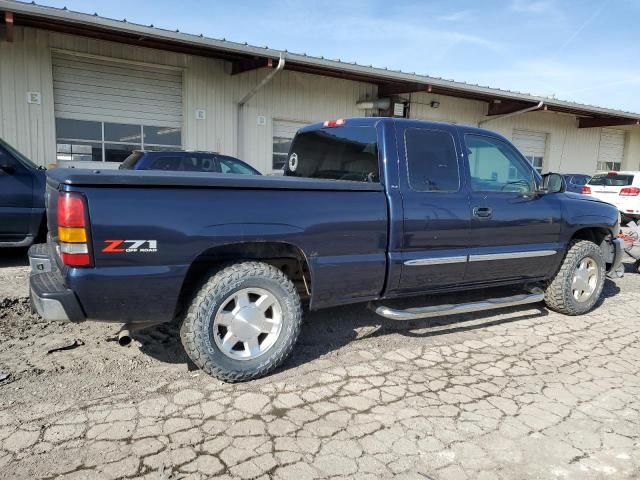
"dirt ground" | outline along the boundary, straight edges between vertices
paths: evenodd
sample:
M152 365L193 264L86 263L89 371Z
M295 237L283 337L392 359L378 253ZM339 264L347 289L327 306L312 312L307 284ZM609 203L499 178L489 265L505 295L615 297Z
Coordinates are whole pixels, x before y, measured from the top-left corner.
M629 271L623 279L607 281L603 303L589 315L567 318L537 306L405 324L384 320L358 305L307 314L302 336L289 361L272 376L240 385L226 385L192 368L179 342L175 325L167 325L136 334L134 344L121 348L115 340L118 325L93 323L73 324L47 323L29 312L26 284L28 275L24 252L0 252L0 382L0 478L148 478L152 479L205 478L305 478L528 479L640 478L640 275Z

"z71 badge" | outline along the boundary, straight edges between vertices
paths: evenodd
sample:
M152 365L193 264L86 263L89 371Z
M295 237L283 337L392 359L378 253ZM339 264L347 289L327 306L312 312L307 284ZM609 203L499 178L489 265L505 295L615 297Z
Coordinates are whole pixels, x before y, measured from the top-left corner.
M106 245L102 250L103 253L142 253L157 252L157 240L105 240Z

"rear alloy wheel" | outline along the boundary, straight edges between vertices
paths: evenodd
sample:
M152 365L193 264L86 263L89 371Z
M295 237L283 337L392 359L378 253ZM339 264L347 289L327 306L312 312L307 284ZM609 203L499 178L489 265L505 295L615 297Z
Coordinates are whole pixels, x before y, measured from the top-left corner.
M193 300L181 326L181 339L187 353L193 362L206 372L224 381L233 382L245 381L265 375L277 368L290 353L300 332L302 315L299 296L292 282L282 271L271 265L260 262L251 261L230 265L210 277Z
M232 294L223 302L215 316L213 324L213 335L216 345L224 354L233 359L242 360L250 360L265 354L274 344L282 331L282 308L276 297L267 290L255 288L244 288Z
M605 261L601 248L593 242L582 240L576 240L571 243L560 268L555 277L548 283L545 293L545 302L549 308L558 312L569 315L579 315L587 312L595 306L602 292L605 278Z

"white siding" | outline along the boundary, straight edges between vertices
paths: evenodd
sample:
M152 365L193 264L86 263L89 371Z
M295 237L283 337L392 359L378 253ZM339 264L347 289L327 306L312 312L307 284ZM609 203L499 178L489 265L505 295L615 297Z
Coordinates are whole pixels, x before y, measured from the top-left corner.
M55 49L130 61L179 68L184 70L182 104L183 144L186 148L213 150L232 155L238 152L238 124L242 129L242 157L265 173L271 169L273 121L284 120L307 123L345 117L369 115L373 112L359 110L355 106L357 101L376 97L377 89L375 85L286 71L280 73L245 105L239 119L237 102L268 73L266 69L247 72L234 76L229 75L229 64L218 60L21 27L16 27L14 42L0 42L0 136L37 162L44 165L55 161L54 91L51 50ZM602 129L578 129L575 116L539 111L488 122L480 125L512 138L514 129L547 133L546 170L589 173L595 171ZM411 101L410 116L415 118L475 125L486 118L487 103L426 93L416 93L402 96ZM627 137L624 155L624 169L640 169L640 129L626 126ZM41 92L41 105L26 104L27 91ZM196 120L195 112L198 108L206 110L206 120ZM257 116L266 117L266 125L258 125ZM434 99L441 103L436 110L429 105Z
M159 126L182 127L182 70L168 67L160 67L148 64L107 60L101 57L79 55L54 52L52 56L54 109L56 117L73 119Z
M472 126L477 126L479 121L484 117L487 109L487 104L483 102L425 93L417 93L409 95L403 95L404 98L410 101L410 118L460 124ZM440 107L436 108L431 107L431 101L438 101Z
M0 41L0 137L32 159L42 165L55 161L55 131L53 119L53 104L50 56L48 48L49 33L39 30L15 28L13 42ZM28 104L25 97L29 91L41 93L41 104Z

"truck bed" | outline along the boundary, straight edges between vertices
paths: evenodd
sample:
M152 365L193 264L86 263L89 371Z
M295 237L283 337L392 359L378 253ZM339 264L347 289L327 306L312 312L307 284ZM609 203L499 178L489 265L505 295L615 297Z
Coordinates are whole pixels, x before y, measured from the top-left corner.
M223 261L223 252L240 244L253 244L264 250L285 245L300 252L308 265L312 292L311 309L378 298L384 290L388 225L386 197L382 185L358 182L182 172L136 171L102 171L59 169L48 172L47 190L49 231L57 232L56 200L59 190L81 192L86 199L90 221L90 243L95 268L63 269L67 285L75 292L88 318L107 321L169 321L173 316L180 293L194 263L205 257L210 261ZM157 245L156 251L108 251L112 241L150 241Z

